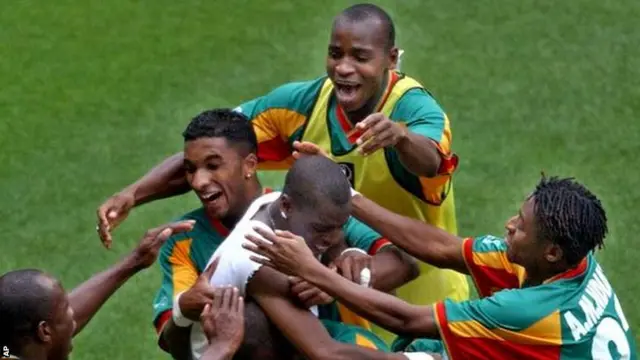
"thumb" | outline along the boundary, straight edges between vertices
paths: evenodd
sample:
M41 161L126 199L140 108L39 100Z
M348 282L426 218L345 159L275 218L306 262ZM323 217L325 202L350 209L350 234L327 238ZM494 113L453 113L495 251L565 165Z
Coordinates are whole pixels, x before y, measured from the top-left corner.
M116 219L118 216L118 212L116 210L112 210L108 212L108 215L107 215L109 219Z
M207 281L212 277L215 272L220 260L220 257L217 257L205 270L200 276L202 278L206 280Z

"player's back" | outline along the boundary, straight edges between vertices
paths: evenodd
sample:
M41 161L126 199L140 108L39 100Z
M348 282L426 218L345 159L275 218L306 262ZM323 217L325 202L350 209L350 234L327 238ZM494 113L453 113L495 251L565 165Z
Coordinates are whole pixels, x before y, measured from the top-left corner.
M561 292L563 287L566 292L563 303L559 307L561 327L562 344L560 354L561 359L637 359L635 341L619 300L602 269L593 256L589 255L579 267L585 267L583 276L570 279L559 279L551 284Z

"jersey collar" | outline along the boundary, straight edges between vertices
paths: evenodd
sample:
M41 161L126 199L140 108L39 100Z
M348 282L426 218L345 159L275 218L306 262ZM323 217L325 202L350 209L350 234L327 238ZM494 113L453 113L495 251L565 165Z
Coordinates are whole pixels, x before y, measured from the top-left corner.
M584 274L587 270L589 261L587 257L583 258L577 266L562 273L556 275L544 281L543 284L546 284L563 279L570 279L578 277Z

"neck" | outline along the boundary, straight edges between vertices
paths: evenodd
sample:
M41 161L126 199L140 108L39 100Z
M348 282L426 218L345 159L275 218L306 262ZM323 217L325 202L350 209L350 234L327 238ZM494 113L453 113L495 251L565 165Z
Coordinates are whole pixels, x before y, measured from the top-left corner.
M347 113L346 114L351 122L356 123L361 121L365 118L371 114L375 112L376 105L378 104L380 99L383 95L385 90L386 90L389 79L389 72L387 71L384 76L383 80L380 87L376 93L366 102L364 106L357 110L352 111Z
M552 266L546 269L526 269L527 277L524 282L523 286L535 286L540 285L546 281L558 275L570 270L570 268L563 266Z
M223 218L219 220L227 229L233 229L238 222L253 202L256 199L261 196L263 192L261 184L256 180L247 186L243 192L245 195L240 205L237 210L232 213L230 212Z
M40 346L25 346L21 350L19 355L15 354L10 354L19 359L24 360L47 360L48 357L46 349L45 349Z

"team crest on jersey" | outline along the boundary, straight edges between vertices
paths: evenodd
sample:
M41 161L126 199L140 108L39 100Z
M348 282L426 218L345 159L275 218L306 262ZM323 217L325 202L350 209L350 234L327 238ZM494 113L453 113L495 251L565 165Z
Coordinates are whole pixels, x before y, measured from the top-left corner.
M354 166L352 163L340 162L337 164L340 165L342 171L345 175L350 183L352 187L354 187L355 177L355 173Z

